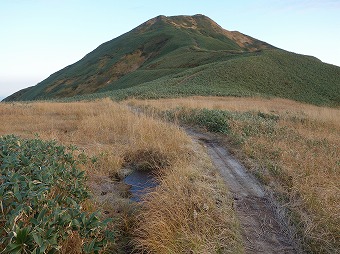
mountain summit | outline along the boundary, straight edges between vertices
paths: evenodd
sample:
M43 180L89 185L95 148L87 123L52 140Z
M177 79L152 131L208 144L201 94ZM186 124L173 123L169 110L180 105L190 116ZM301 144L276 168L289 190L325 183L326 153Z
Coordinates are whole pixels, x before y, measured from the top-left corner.
M168 26L172 26L182 32L190 33L194 37L187 41L187 45L193 45L200 49L201 45L204 48L209 49L208 44L200 44L201 40L209 40L213 43L211 49L238 50L254 51L273 47L266 43L261 41L260 41L236 31L229 31L224 29L208 17L201 14L199 14L192 16L178 16L168 17L161 15L149 20L131 31L139 33L144 33L147 31L156 30ZM197 40L195 42L195 36Z
M149 20L130 31L116 38L101 45L77 62L55 73L35 86L20 91L6 98L5 101L18 100L32 100L70 97L82 95L109 96L124 98L129 96L142 97L162 97L200 94L205 95L264 95L284 97L319 104L339 105L340 97L339 87L340 67L325 64L313 57L298 55L274 47L269 44L236 31L229 31L224 29L208 17L199 14L192 16L158 16Z

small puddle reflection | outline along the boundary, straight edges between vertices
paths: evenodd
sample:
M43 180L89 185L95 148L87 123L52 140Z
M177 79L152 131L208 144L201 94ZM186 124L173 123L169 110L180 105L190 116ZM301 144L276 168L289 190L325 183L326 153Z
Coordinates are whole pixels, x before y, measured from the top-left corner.
M131 200L133 201L140 202L143 195L147 194L149 192L150 188L156 187L158 184L156 181L155 177L151 172L141 171L136 170L124 178L124 182L129 185L131 185L131 187L130 191L132 195Z

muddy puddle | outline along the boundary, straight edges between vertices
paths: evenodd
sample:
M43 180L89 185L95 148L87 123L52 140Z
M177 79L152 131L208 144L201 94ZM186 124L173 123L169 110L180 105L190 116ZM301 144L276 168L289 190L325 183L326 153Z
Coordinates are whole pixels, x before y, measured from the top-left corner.
M150 190L158 185L154 175L151 173L146 171L142 171L134 170L131 174L127 175L123 180L124 183L131 186L130 190L131 194L131 196L130 200L138 202L140 202L143 195L147 194Z

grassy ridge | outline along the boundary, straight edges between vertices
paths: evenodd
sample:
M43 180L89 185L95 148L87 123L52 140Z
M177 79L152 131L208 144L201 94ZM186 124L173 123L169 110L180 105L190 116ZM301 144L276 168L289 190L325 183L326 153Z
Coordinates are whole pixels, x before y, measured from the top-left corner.
M138 94L138 90L144 88L150 93L160 94L161 98L163 94L176 95L176 89L179 95L213 95L239 95L239 96L260 94L266 96L273 96L292 99L319 105L339 105L340 99L340 68L330 65L323 64L319 60L282 51L276 50L272 50L253 56L236 58L226 61L209 64L170 76L158 79L152 82L140 85L133 89L125 91L126 93L134 91ZM140 96L145 95L141 91Z
M286 98L318 105L339 106L340 100L340 68L332 65L325 64L312 57L302 56L279 50L269 50L259 53L250 53L246 56L232 56L229 60L211 63L189 69L176 69L177 73L173 74L174 70L168 66L164 69L155 70L140 69L122 78L111 91L75 97L69 100L93 99L107 97L119 100L133 97L147 99L167 98L197 95L208 96L257 96ZM151 76L156 79L150 82L146 82Z
M145 98L159 98L198 95L239 96L251 96L256 95L280 97L321 105L339 106L339 101L340 87L338 77L340 77L340 68L322 63L316 59L276 50L261 53L256 55L252 54L247 57L234 57L230 60L217 63L208 64L187 70L179 69L153 69L155 70L141 69L136 71L123 77L113 86L111 91L82 96L76 96L73 100L102 98L109 96L118 100L130 97ZM153 82L147 82L151 79L155 79Z

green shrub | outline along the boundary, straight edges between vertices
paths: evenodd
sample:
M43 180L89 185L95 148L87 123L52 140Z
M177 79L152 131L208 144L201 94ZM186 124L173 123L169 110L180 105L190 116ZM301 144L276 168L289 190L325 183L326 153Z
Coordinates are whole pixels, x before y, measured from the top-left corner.
M167 119L172 121L177 120L183 123L191 125L195 125L201 127L206 128L206 130L211 132L228 133L229 131L229 127L228 120L230 116L229 112L220 110L200 109L192 109L176 108L178 109L169 110L162 112L163 116Z
M82 247L84 252L89 253L98 252L107 242L108 236L112 237L108 231L104 231L108 221L101 222L97 213L90 214L82 210L81 204L90 196L85 186L85 173L77 168L77 160L69 150L53 141L43 141L39 139L25 140L12 135L0 137L0 248L4 249L4 253L54 253L58 251L62 242L66 240L72 233L77 232L82 240ZM71 146L71 150L76 149Z

